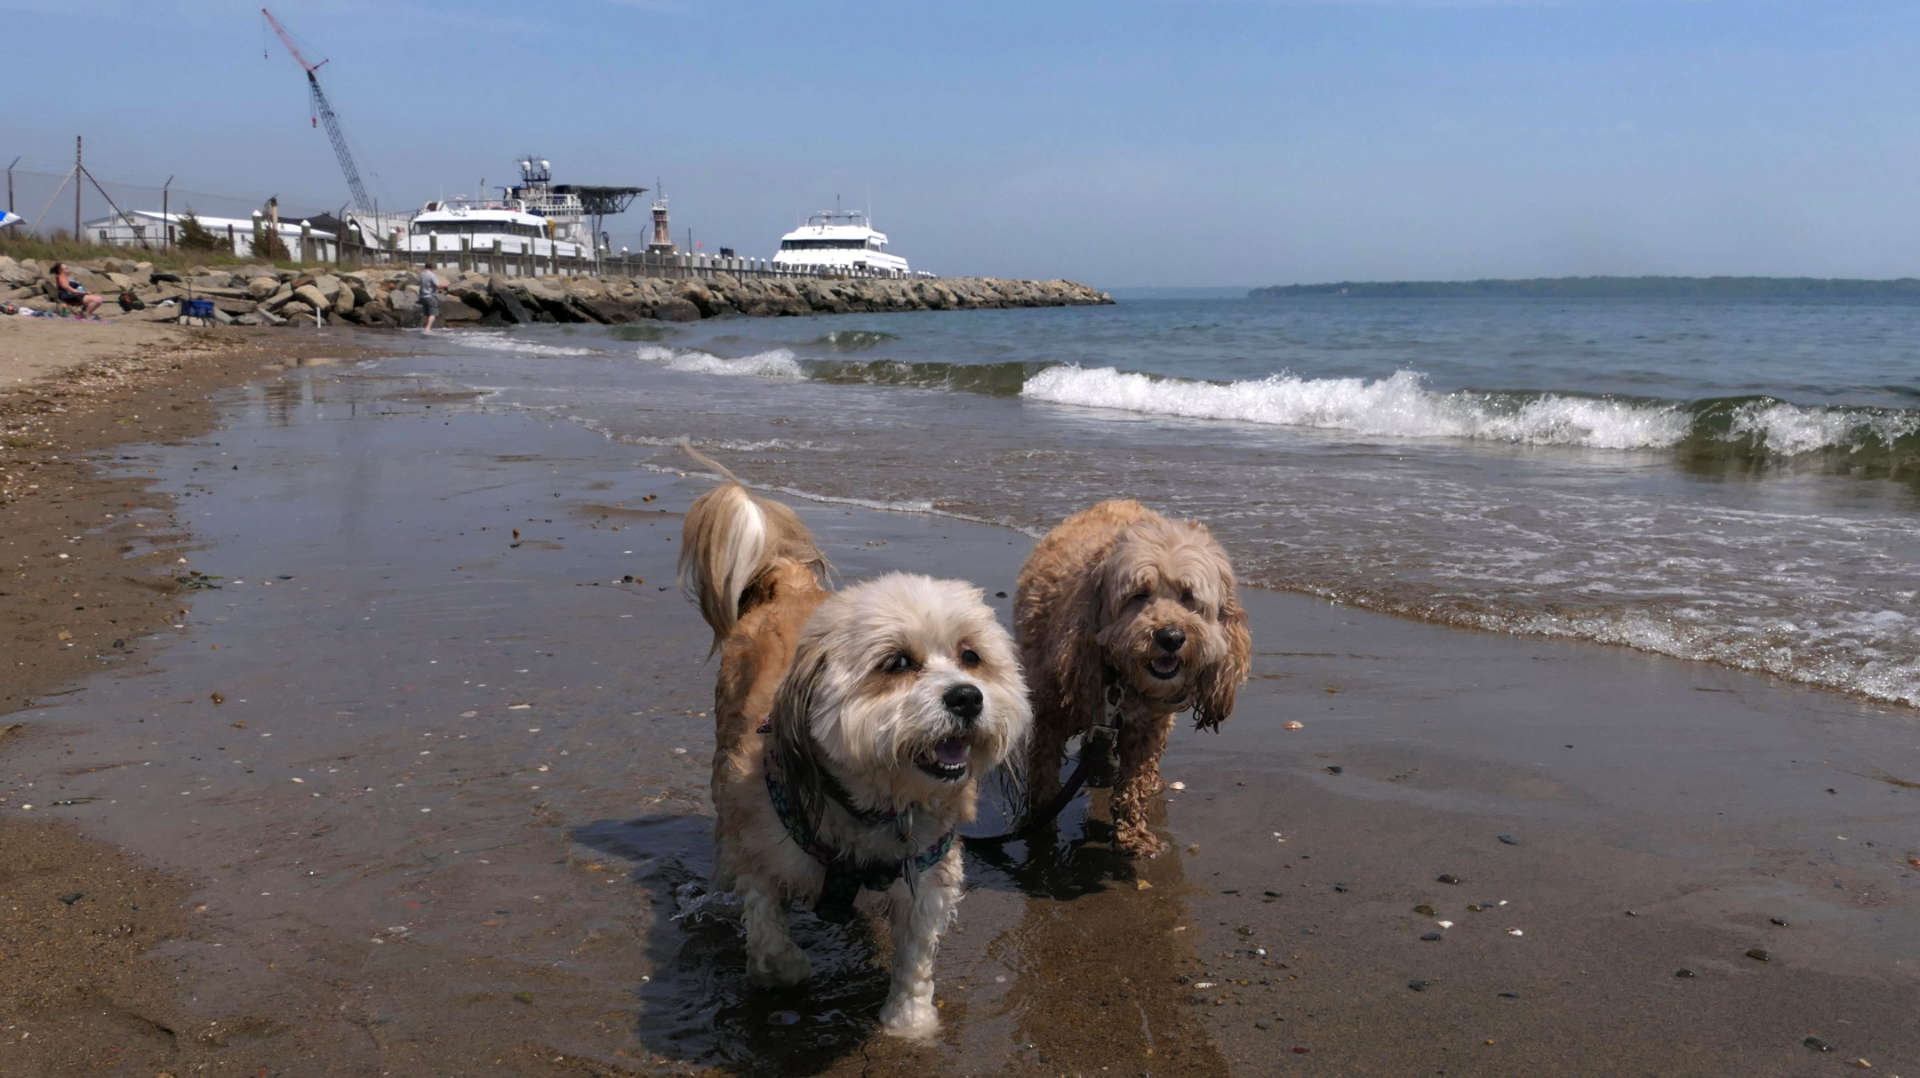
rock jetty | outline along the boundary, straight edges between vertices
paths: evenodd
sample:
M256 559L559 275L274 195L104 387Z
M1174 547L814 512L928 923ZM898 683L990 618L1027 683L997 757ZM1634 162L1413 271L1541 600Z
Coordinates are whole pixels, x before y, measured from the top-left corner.
M856 279L736 276L723 273L691 278L550 276L509 277L442 269L441 323L494 325L545 322L614 324L646 320L689 321L726 315L787 316L835 313L1090 305L1112 304L1109 294L1066 280L1037 281L990 278ZM259 264L156 271L150 263L110 258L87 264L69 263L72 279L110 299L104 314L117 310L110 300L126 292L144 304L140 316L166 316L187 298L212 300L217 322L253 325L311 325L320 318L376 327L419 324L417 270L380 267L289 271ZM50 265L0 256L0 300L51 306Z

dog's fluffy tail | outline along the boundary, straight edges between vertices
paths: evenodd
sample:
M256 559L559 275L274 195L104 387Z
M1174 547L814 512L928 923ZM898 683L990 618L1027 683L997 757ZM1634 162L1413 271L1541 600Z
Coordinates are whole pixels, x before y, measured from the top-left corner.
M684 438L680 445L695 461L723 477L723 484L697 498L685 516L677 576L682 591L699 609L715 635L711 651L717 651L742 615L773 595L753 586L783 559L808 570L822 587L830 567L806 527L788 506L753 495L729 469L699 452Z

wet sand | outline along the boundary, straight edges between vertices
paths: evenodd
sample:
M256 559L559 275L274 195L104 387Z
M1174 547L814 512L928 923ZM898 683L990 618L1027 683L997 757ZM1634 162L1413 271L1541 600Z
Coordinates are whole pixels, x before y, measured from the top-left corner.
M1437 629L1286 595L1250 593L1257 671L1221 736L1178 732L1164 767L1172 853L1137 867L1107 853L1099 797L1071 808L1052 848L971 852L968 899L938 963L941 1039L921 1048L874 1035L871 1020L885 989L885 946L869 930L799 922L817 973L803 992L750 992L731 925L672 919L710 865L706 770L712 678L703 625L670 583L681 512L706 483L643 468L677 461L531 415L490 413L466 395L366 366L291 372L233 393L221 429L182 446L118 449L115 467L169 495L166 544L124 535L129 575L179 578L173 626L130 642L136 657L57 689L42 683L0 753L0 820L112 844L125 862L44 860L0 877L0 907L32 906L39 925L78 915L61 995L0 994L0 1073L664 1073L1496 1073L1821 1074L1863 1057L1882 1075L1920 1071L1920 716L1749 676L1616 650ZM1009 592L1028 538L942 519L799 504L845 577L928 568Z

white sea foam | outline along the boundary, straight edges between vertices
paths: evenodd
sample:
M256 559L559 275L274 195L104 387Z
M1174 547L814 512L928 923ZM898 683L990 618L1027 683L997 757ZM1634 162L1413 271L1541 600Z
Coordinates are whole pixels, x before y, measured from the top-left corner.
M1226 384L1164 379L1107 368L1060 366L1041 371L1026 382L1021 395L1029 399L1163 415L1348 431L1372 437L1421 438L1445 437L1618 449L1659 448L1674 445L1687 435L1691 419L1680 407L1550 395L1515 402L1467 392L1439 394L1426 389L1424 375L1404 370L1383 379L1341 378L1305 379L1279 373L1263 379Z
M723 357L695 349L679 349L653 344L640 344L635 351L636 358L681 372L725 376L741 376L790 381L804 379L804 373L790 349L777 348L740 357Z
M1920 414L1892 412L1879 414L1820 407L1807 407L1770 401L1744 404L1734 412L1729 430L1734 436L1754 436L1770 452L1785 456L1839 446L1860 445L1867 440L1876 440L1889 445L1898 439L1920 433Z
M462 347L482 350L544 356L581 356L599 354L599 349L548 344L525 339L509 333L477 331L446 331L444 335Z

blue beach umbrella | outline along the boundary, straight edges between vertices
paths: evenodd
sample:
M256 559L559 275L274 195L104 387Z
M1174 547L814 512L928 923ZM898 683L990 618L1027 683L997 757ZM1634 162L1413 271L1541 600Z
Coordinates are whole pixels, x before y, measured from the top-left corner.
M10 212L4 211L0 211L0 227L5 227L13 225L23 220L23 216Z

